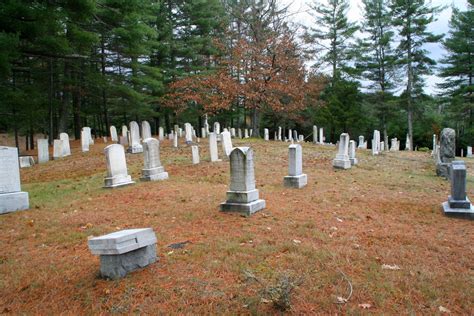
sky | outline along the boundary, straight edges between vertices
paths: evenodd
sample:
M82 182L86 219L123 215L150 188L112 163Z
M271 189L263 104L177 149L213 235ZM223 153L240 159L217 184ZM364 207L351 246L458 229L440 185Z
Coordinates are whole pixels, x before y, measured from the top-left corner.
M435 34L447 34L449 30L449 22L451 15L451 7L454 6L462 10L467 9L467 0L431 0L432 6L441 6L446 7L438 16L438 20L429 25L429 30ZM282 5L290 5L291 19L296 23L302 24L309 27L314 21L309 12L309 8L308 4L312 4L313 0L280 0ZM350 21L361 21L362 1L360 0L349 0L350 4L350 8L348 12L348 17ZM440 43L434 44L427 44L425 48L430 52L430 57L435 60L442 58L445 53L445 51ZM425 92L429 94L436 94L437 92L436 84L443 80L435 75L433 75L426 78L426 85ZM321 2L325 0L317 0Z

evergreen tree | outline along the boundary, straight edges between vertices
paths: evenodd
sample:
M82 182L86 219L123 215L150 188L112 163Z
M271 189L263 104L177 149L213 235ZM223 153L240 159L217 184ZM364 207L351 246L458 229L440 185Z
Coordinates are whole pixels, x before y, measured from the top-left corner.
M373 105L376 111L375 115L380 119L383 131L385 144L388 144L387 121L393 110L392 103L388 101L391 97L391 91L396 85L396 80L399 79L396 62L397 56L394 47L393 49L394 37L391 15L389 9L389 0L363 0L364 9L363 14L363 19L361 31L366 35L363 39L359 41L357 61L357 69L361 71L362 78L369 82L368 88L374 92Z
M445 78L445 81L437 86L442 90L442 95L448 98L448 109L450 114L449 119L453 122L459 122L458 126L452 126L458 129L458 133L460 137L459 141L461 146L472 145L474 137L474 101L473 97L474 87L473 79L474 69L474 47L473 43L474 33L474 0L469 0L467 11L461 11L453 7L452 16L450 22L451 29L448 38L442 43L448 54L440 62L445 65L441 69L440 76Z
M413 150L413 116L416 104L415 99L421 95L424 84L424 80L423 76L431 74L433 66L436 65L436 61L430 58L424 44L429 43L437 43L442 37L442 35L435 35L427 30L428 25L435 20L435 16L441 9L437 7L432 7L423 0L392 0L391 7L391 11L394 26L398 28L400 39L400 43L398 49L400 56L400 64L405 67L407 79L406 89L404 94L404 98L406 102L408 126L408 133L410 140L410 150Z
M352 41L354 34L358 29L355 23L349 22L347 16L347 12L349 8L349 4L348 0L328 0L323 2L322 0L315 0L311 6L312 13L315 15L315 26L308 29L304 37L307 43L313 46L308 50L312 54L317 54L322 53L320 61L316 66L329 65L331 69L331 83L335 85L335 81L352 72L349 64L353 57L353 50Z

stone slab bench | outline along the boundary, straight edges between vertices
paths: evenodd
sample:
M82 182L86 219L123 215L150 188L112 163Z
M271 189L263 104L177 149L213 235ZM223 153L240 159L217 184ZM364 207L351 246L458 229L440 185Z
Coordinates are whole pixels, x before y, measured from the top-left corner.
M128 273L144 267L157 261L156 246L157 238L152 228L142 228L138 229L128 229L89 239L88 244L90 251L94 254L100 256L100 273L102 277L112 279L118 279L124 277Z

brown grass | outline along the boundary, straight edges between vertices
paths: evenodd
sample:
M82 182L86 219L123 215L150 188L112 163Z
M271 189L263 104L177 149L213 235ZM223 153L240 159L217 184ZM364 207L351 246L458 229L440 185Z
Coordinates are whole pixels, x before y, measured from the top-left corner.
M191 165L191 148L173 149L168 140L162 143L162 161L170 176L168 181L144 183L114 190L102 189L105 166L102 141L91 147L91 153L81 154L78 141L73 143L71 157L21 170L23 190L30 192L30 210L0 216L0 312L16 314L110 314L114 313L179 314L271 314L279 312L262 294L265 286L246 277L246 270L271 285L286 277L302 281L292 292L290 313L297 314L383 314L437 314L441 305L455 314L471 314L474 309L473 221L448 218L441 213L440 205L449 195L449 182L434 176L434 166L429 154L400 152L373 157L366 151L358 150L359 166L341 172L331 167L331 160L335 154L334 146L303 144L304 172L308 174L308 186L299 190L283 188L282 181L287 172L287 143L233 140L238 145L251 145L255 150L257 187L268 208L248 218L218 212L218 205L224 200L229 181L228 162L209 163L207 143L201 143L201 165ZM99 260L87 249L87 237L132 227L153 227L158 237L159 262L118 281L107 281L98 278ZM130 174L138 181L142 164L142 155L127 155ZM468 160L468 194L474 199L474 159ZM337 296L347 297L349 285L340 272L345 274L353 286L353 295L347 304L335 304ZM169 243L191 241L182 249L170 249ZM382 264L398 265L401 270L382 270ZM371 304L368 310L358 304Z

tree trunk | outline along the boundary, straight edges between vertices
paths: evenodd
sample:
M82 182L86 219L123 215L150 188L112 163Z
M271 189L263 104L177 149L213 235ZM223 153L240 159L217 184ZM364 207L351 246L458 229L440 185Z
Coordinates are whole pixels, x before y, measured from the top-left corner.
M58 130L58 134L67 131L67 127L70 108L69 110L70 93L68 84L68 80L70 77L69 61L65 60L64 63L64 73L63 94L62 99L60 104L59 113Z
M102 110L103 112L106 131L106 135L109 135L110 131L110 127L109 129L110 124L108 114L108 109L105 86L102 89ZM103 85L104 84L105 84L106 71L106 67L105 60L106 59L105 52L105 43L103 38L102 36L101 43L101 68L102 78L104 81Z
M252 128L252 137L260 138L260 130L259 132L260 124L260 114L256 106L254 106L252 110L252 120L251 124Z

